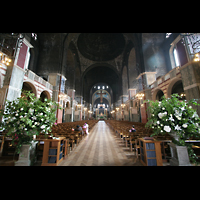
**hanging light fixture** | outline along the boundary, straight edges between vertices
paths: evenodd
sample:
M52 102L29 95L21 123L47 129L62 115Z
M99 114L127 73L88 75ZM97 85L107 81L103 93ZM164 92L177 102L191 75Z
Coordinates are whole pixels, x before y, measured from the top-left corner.
M0 52L0 62L8 66L11 62L12 61L7 55L2 52Z
M195 53L194 60L196 62L200 61L200 56L198 52L196 55Z
M144 93L139 93L135 95L137 96L136 97L139 99L143 99L144 95Z
M126 105L127 104L121 104L121 106L123 109Z

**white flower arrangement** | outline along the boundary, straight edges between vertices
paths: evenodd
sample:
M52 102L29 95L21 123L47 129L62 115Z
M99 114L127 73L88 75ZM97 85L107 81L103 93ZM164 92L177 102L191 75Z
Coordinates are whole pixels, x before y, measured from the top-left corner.
M34 94L29 92L23 92L24 96L17 99L13 101L6 101L5 108L1 110L0 115L3 119L0 125L0 130L7 131L7 136L13 137L12 144L16 146L17 153L19 151L22 144L30 143L33 139L33 135L39 135L41 132L46 134L51 131L51 128L56 121L55 112L57 108L58 104L57 104L49 99L45 99L43 102L36 98Z
M186 100L182 101L179 100L181 97L176 94L175 94L173 95L172 95L171 99L163 97L161 101L145 101L150 103L150 107L149 105L148 109L150 112L151 116L148 120L146 126L152 128L154 131L154 135L161 133L165 134L166 133L171 133L175 131L176 132L181 136L179 137L183 137L183 135L188 138L197 135L199 136L200 129L199 122L200 124L200 119L196 111L192 108L191 104L197 105L197 100L191 100L187 102ZM164 110L165 112L162 111Z
M148 112L149 110L150 116L147 123L146 122L146 127L148 127L152 128L154 133L150 136L152 136L160 134L164 135L165 134L174 134L178 137L178 141L174 141L178 145L183 146L187 145L184 141L190 138L200 138L200 119L195 109L192 108L191 104L198 106L200 105L197 103L198 99L193 99L189 101L183 100L185 101L180 101L181 97L177 94L173 94L170 98L166 98L163 96L161 101L149 101L151 100L144 101L149 103ZM188 147L188 152L191 159L195 158L195 153L194 155L193 151L189 145Z

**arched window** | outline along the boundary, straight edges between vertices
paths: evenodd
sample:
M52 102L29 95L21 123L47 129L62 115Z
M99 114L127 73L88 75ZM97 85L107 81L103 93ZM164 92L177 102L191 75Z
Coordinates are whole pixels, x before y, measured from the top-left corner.
M66 103L66 108L69 109L70 107L69 102Z
M175 63L175 67L181 66L180 65L180 64L177 51L175 47L173 51L173 52Z
M187 50L187 49L183 43L182 38L182 37L180 34L173 42L171 45L171 47L169 51L170 57L172 68L172 69L176 67L180 67L186 64L187 63L188 63L189 58L189 54Z

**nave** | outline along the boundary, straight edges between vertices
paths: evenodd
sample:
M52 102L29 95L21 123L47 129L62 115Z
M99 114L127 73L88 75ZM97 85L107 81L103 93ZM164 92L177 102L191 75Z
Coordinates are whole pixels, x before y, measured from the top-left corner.
M76 148L70 154L63 162L61 162L59 166L142 166L141 162L136 157L132 151L132 154L128 153L126 153L126 148L123 147L122 139L118 138L120 137L115 136L114 131L104 122L106 121L99 121L90 131L88 136L85 137Z

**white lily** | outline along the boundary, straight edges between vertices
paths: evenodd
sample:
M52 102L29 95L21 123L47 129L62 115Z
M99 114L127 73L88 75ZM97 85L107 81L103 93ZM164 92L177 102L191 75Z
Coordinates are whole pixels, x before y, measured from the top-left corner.
M178 125L176 125L175 128L175 130L182 130L180 126Z
M167 132L170 132L171 130L170 126L164 126L164 130Z

